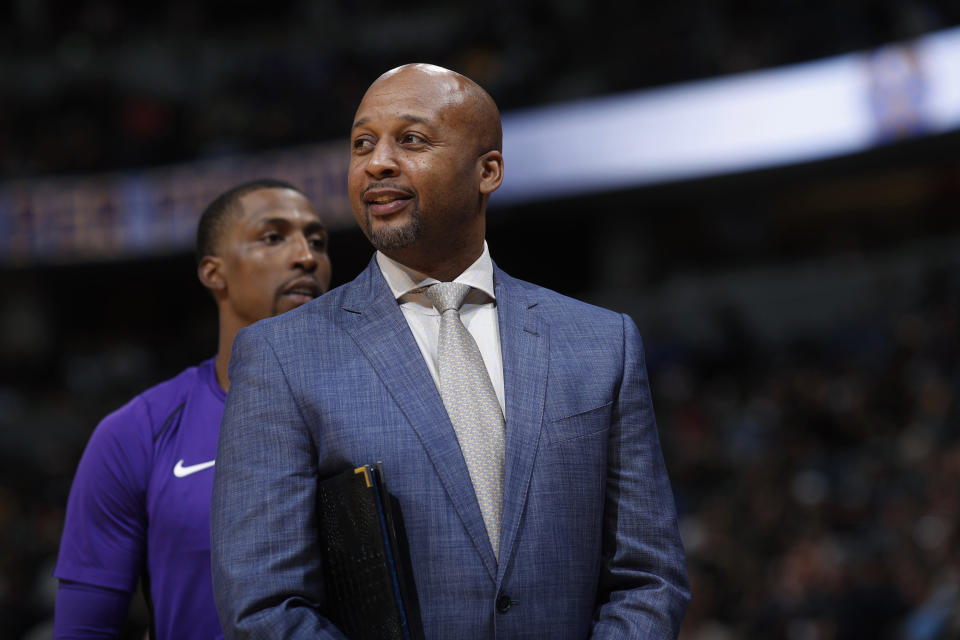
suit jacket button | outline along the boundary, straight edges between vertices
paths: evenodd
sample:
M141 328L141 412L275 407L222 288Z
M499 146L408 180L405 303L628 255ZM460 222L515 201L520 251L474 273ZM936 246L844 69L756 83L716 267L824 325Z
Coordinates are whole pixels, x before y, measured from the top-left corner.
M496 599L496 608L499 613L505 613L510 610L513 604L512 600L508 595L502 594Z

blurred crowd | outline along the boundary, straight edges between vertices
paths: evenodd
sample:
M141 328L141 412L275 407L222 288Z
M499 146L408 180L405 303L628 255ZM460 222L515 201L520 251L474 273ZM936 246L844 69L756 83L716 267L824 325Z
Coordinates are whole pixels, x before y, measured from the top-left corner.
M670 353L650 368L656 406L668 463L678 498L694 596L681 640L767 639L772 640L944 639L960 637L960 536L957 526L960 503L960 429L957 394L960 389L960 273L938 270L925 275L922 303L912 308L871 314L825 335L799 340L774 351L757 347L744 332L731 330L722 348L712 353Z
M832 2L828 0L757 2L683 0L667 3L622 3L609 0L532 0L463 4L277 0L273 2L173 0L145 5L109 0L15 0L0 7L0 174L3 178L95 171L158 164L344 137L363 88L382 71L402 62L429 61L462 71L485 86L505 110L805 61L883 45L960 23L960 6L946 0Z

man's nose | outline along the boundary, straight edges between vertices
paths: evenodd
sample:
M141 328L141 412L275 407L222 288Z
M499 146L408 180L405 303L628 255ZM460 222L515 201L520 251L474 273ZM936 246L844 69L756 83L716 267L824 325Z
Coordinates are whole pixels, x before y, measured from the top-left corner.
M292 267L300 269L307 272L313 272L317 267L318 262L310 243L309 239L303 234L298 234L294 241L294 245L292 257Z
M399 164L396 162L395 147L389 141L381 140L376 145L368 157L368 161L366 167L366 172L375 179L381 179L387 177L394 177L400 174Z

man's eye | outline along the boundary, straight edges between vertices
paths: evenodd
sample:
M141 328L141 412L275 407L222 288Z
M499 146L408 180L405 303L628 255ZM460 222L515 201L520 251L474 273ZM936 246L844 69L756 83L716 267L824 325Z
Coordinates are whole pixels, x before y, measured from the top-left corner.
M358 152L362 152L369 151L373 147L373 143L369 139L363 138L359 138L353 141L352 147L354 151Z
M326 246L326 238L322 237L316 237L309 240L311 247L316 250L321 251L325 250Z
M263 234L262 239L268 244L275 244L280 242L283 238L281 234L274 232Z
M422 144L426 142L424 138L416 134L410 133L406 133L401 138L401 143L404 144L411 145Z

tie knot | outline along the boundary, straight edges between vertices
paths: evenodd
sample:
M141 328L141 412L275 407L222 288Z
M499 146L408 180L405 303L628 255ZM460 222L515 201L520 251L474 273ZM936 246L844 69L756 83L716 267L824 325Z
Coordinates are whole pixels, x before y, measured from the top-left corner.
M424 290L425 295L430 299L436 309L442 314L448 310L453 309L458 311L464 300L471 288L470 286L462 283L454 282L442 282L430 286Z

